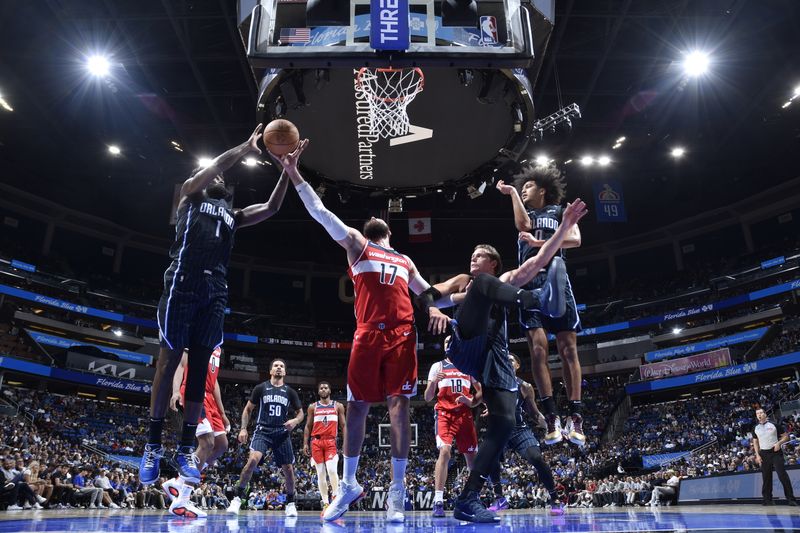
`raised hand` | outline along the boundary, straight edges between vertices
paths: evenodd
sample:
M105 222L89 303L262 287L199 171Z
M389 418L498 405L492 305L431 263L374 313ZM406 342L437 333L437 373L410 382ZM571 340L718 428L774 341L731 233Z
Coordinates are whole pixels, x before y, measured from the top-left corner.
M309 143L309 139L304 139L299 142L297 148L291 153L281 156L273 154L267 150L272 159L282 168L287 171L296 171L299 158L303 151L305 150Z
M257 154L261 154L262 152L260 148L258 148L257 143L261 135L261 131L263 127L263 124L258 124L248 140L248 144L251 151Z
M585 203L580 198L576 198L574 202L568 203L562 215L562 223L565 224L574 225L589 212Z
M516 190L514 186L506 184L503 180L499 180L496 185L497 190L501 193L507 195L513 195Z
M436 308L430 308L428 331L436 335L444 333L451 319Z

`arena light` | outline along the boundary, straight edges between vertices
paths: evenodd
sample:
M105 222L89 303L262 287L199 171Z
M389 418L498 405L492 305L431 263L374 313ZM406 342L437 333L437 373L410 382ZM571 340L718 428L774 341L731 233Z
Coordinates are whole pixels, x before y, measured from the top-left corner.
M110 71L110 63L107 57L97 54L89 56L86 62L86 66L90 74L96 77L104 77L108 75Z
M710 56L705 52L697 50L688 53L685 58L683 64L684 70L686 74L692 77L700 77L708 71L710 64Z
M259 163L258 162L255 158L251 157L247 157L243 162L244 165L249 167L253 167L257 165Z
M793 94L792 99L800 97L800 85L797 85L793 90Z
M685 148L681 147L675 147L671 150L670 154L673 158L678 159L683 158L686 152Z
M602 167L608 166L611 162L611 161L610 157L606 155L603 155L598 158L597 162L599 166L604 166Z
M676 334L680 334L683 331L682 328L678 327L674 327L672 330L672 333L678 335Z
M569 159L564 162L565 165L570 164L574 161L571 159Z
M626 137L624 136L620 136L616 141L617 144L620 144L626 141Z
M790 100L786 102L780 107L783 109L787 108L791 105L792 101Z
M583 166L587 167L593 165L595 159L591 156L587 155L581 158L580 162Z
M117 328L113 330L112 331L112 332L115 336L120 337L123 335L123 331L121 329Z
M539 166L543 166L548 164L550 160L549 159L546 155L540 155L535 158L535 164Z
M199 157L197 161L198 166L202 168L206 168L209 166L213 164L213 159L209 157Z
M10 105L5 99L1 93L0 95L0 107L9 112L13 112L13 108Z
M116 145L109 145L108 148L108 152L112 155L116 156L121 154L121 149Z

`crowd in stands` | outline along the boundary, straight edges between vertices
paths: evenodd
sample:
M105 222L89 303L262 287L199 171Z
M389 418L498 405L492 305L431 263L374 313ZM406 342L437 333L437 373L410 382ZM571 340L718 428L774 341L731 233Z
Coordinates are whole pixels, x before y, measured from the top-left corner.
M758 356L759 359L770 357L779 354L789 353L800 349L800 319L795 318L794 320L788 320L782 325L781 329L772 341L761 349Z

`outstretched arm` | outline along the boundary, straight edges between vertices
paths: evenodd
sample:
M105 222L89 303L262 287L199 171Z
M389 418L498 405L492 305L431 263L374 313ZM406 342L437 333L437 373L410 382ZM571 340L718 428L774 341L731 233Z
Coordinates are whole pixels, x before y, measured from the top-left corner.
M526 209L516 188L512 185L505 184L504 180L499 180L496 186L497 190L502 193L511 197L514 216L515 225L518 231L523 232L530 232L532 228L532 224Z
M431 287L428 283L418 272L412 261L406 256L409 263L409 287L416 295L413 302L420 310L428 314L429 318L428 331L434 334L443 334L450 319L450 318L442 313L438 308L435 302L442 296L437 289Z
M262 124L259 124L248 139L241 144L231 149L216 157L211 164L184 182L181 191L181 197L195 194L200 192L206 188L217 175L228 169L232 166L244 156L252 152L260 155L261 151L257 146L257 142L261 132Z
M283 202L289 180L285 172L283 172L270 197L267 202L259 204L253 204L243 209L240 216L240 227L250 226L258 223L271 217L278 212Z
M364 236L357 230L344 224L337 216L327 209L311 187L303 178L299 171L297 166L300 154L308 145L309 141L305 138L294 152L280 157L270 153L271 157L282 167L294 186L308 212L329 234L335 241L347 251L350 263L356 260L363 250L367 242Z
M578 198L572 203L567 205L562 217L562 223L551 238L544 243L535 256L528 259L518 268L505 273L500 276L500 280L519 287L529 282L542 268L546 266L561 247L563 240L577 223L588 211L585 203Z

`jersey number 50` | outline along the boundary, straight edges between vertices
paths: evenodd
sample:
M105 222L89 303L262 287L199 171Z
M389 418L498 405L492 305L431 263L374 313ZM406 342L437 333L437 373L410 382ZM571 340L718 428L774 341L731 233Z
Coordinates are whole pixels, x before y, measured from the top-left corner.
M268 410L268 416L273 417L271 416L275 416L280 417L282 412L282 405L270 404Z

